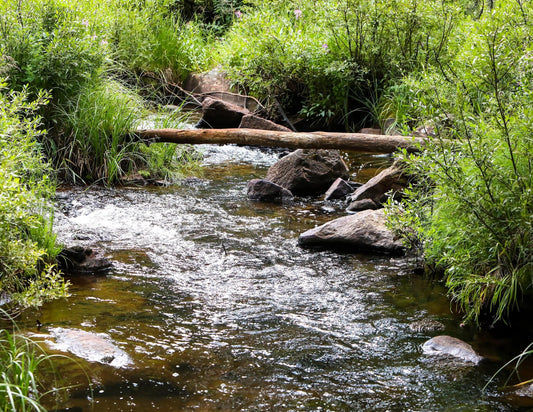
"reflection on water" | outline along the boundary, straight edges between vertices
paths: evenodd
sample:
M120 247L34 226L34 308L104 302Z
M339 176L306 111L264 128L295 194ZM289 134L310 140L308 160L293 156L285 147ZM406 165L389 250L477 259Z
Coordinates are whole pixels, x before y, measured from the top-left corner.
M71 190L60 194L56 219L59 236L67 245L82 244L100 247L114 261L115 271L109 277L73 279L72 297L46 305L35 313L25 313L20 326L31 331L37 317L43 324L41 333L61 326L105 334L131 357L133 366L122 368L84 363L94 387L91 394L85 388L88 379L76 364L62 360L58 366L66 382L80 382L83 387L72 389L68 405L85 411L204 410L282 411L287 410L511 410L506 404L490 394L482 396L481 389L496 367L492 365L476 367L442 361L423 355L419 346L432 335L410 332L408 324L428 316L446 324L446 333L471 341L473 332L458 329L441 286L410 274L408 261L396 258L363 256L301 249L297 246L297 234L342 214L341 206L334 204L326 208L317 198L282 206L251 203L246 198L246 181L255 176L262 176L277 155L228 145L221 149L207 148L205 179L189 180L179 187ZM352 158L381 168L389 161L380 157Z

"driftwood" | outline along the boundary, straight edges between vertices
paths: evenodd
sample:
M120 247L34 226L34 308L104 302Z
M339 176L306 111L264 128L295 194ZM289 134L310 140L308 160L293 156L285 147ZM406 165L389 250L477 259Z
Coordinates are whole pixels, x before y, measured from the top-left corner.
M309 133L283 132L277 131L250 129L146 129L136 131L135 134L137 138L148 143L164 142L182 144L237 144L249 146L262 146L298 149L336 149L374 153L391 153L404 147L408 152L418 152L420 145L424 145L425 140L421 138L398 136L351 133L317 132Z

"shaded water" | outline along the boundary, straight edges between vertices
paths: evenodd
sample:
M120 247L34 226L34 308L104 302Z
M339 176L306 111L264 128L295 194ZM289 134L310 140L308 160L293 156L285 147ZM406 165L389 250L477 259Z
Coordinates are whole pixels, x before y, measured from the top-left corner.
M246 181L263 174L277 156L248 149L229 146L207 149L205 177L187 180L181 187L70 190L60 193L56 220L61 239L68 245L82 244L100 247L115 264L114 272L108 277L73 279L70 298L45 305L36 313L25 313L20 326L32 332L36 318L42 322L41 333L56 327L76 328L106 334L132 358L132 365L120 369L103 364L80 362L87 372L71 361L61 361L57 367L65 383L80 383L82 387L71 389L67 405L84 411L207 410L280 411L291 410L511 410L492 385L484 396L480 391L499 363L476 367L424 355L419 346L433 334L410 332L408 323L428 317L446 324L446 333L470 341L487 356L499 356L493 342L484 342L470 330L459 329L442 286L411 274L409 263L403 259L303 250L296 245L299 233L342 214L342 207L310 199L285 206L254 203L246 200ZM352 157L352 170L357 171L360 164L385 165L388 159L376 156ZM376 172L367 168L357 173L362 180ZM86 389L88 378L93 384L92 393Z

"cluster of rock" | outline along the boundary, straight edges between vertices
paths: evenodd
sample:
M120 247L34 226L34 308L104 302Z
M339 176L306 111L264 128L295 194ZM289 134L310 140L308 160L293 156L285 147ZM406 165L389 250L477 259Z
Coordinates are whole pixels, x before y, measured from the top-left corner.
M399 254L405 253L402 244L385 225L386 218L382 206L389 196L399 197L402 189L407 185L407 179L400 167L396 164L384 170L365 184L355 184L348 181L350 175L348 167L337 150L321 150L299 149L282 158L269 169L264 179L253 179L247 183L247 196L252 201L289 203L296 196L309 196L324 195L325 200L333 200L344 199L348 201L347 212L360 212L337 219L303 233L298 239L301 246L346 247L353 251ZM196 127L227 128L248 128L269 130L290 131L289 129L251 113L247 108L207 96L202 103L202 118Z
M404 254L404 246L385 225L386 217L382 206L389 196L399 197L402 189L407 185L407 180L398 164L392 165L364 184L355 184L348 181L349 169L337 150L307 150L299 149L282 158L269 169L264 179L252 179L246 187L249 200L271 202L288 202L295 196L309 196L323 195L325 200L346 200L348 215L334 220L316 228L311 229L299 236L299 243L303 246L346 247L353 251L360 252L366 251L391 254Z

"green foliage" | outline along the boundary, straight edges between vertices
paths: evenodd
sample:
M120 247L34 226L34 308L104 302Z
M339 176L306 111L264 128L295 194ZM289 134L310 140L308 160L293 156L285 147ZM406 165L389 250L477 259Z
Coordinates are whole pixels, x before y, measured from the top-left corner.
M203 157L193 146L186 145L166 144L159 143L154 145L141 145L139 148L145 163L145 169L138 169L144 178L157 179L162 179L168 183L175 183L184 177L192 175L198 176L203 172L200 163ZM190 115L183 111L182 112L181 107L169 112L162 111L155 116L149 116L150 128L173 128L180 129L190 127Z
M59 166L65 175L65 179L75 182L94 182L102 179L107 183L115 183L123 176L131 171L137 159L137 143L130 140L130 131L135 130L143 111L143 103L140 97L117 81L109 80L100 80L94 83L90 83L72 100L63 109L62 117L65 122L65 141L60 143L62 150L57 160L64 163Z
M242 16L231 29L221 50L223 62L234 81L240 83L257 96L277 98L288 111L300 113L310 118L320 118L327 124L344 123L346 127L360 126L365 123L379 123L376 110L382 90L408 73L448 59L446 45L460 10L454 4L435 1L423 2L415 0L369 2L350 0L339 2L323 0L319 2L256 2L253 8L244 9Z
M136 167L146 168L158 156L154 155L147 159L145 153L140 153L139 144L131 141L129 136L141 117L144 103L132 87L127 87L115 78L133 79L146 73L170 81L180 82L192 71L198 71L210 64L205 35L198 24L191 22L186 24L172 15L172 2L160 0L126 2L115 0L103 3L98 1L34 0L25 2L10 0L0 5L0 73L8 77L8 86L16 91L25 88L35 97L41 89L48 91L51 103L39 111L49 133L38 136L48 158L64 180L70 182L92 182L101 180L113 184Z
M4 61L9 62L3 75L9 77L9 86L17 91L27 86L34 96L41 90L49 90L53 103L58 102L71 95L88 80L101 74L106 54L105 43L92 34L87 20L83 19L67 1L63 0L30 1L6 0L0 6L0 51Z
M35 350L30 341L7 331L2 329L0 335L0 409L4 411L47 411L40 403L40 392L41 388L36 375L39 366L46 358L45 356L36 354Z
M243 0L175 0L170 2L169 7L172 11L187 21L196 20L208 31L221 36L232 24L236 13L238 14L243 4Z
M533 131L533 56L530 44L532 34L529 19L531 6L526 10L515 2L507 2L494 8L491 14L485 14L476 20L466 20L463 29L470 34L454 60L440 70L420 77L418 99L427 119L432 119L438 139L426 148L420 157L407 157L411 170L421 178L421 185L410 193L405 222L416 225L427 261L444 271L452 299L461 304L467 319L479 322L482 316L488 315L495 321L508 319L511 311L519 308L522 299L527 299L533 285L533 179L532 175Z
M67 358L63 356L46 354L40 346L22 335L14 324L12 330L0 329L0 411L47 411L45 404L52 404L62 397L66 388L60 386L52 364L54 358ZM14 321L7 314L0 310L0 317Z
M66 286L59 276L44 266L59 252L52 229L53 208L50 199L56 188L49 177L50 170L44 162L36 138L42 134L38 129L41 120L33 115L40 105L46 103L46 96L41 94L36 101L28 101L25 93L6 93L4 82L0 86L0 290L16 294L17 299L26 305L46 298L64 294ZM29 287L34 281L44 286L42 290Z
M204 32L196 22L192 21L186 23L180 19L169 16L167 12L156 3L149 3L140 9L134 9L123 7L118 7L112 11L115 17L109 23L108 31L114 59L122 68L139 74L145 72L163 73L167 80L179 82L184 80L190 72L197 72L206 68L210 62L209 50Z

